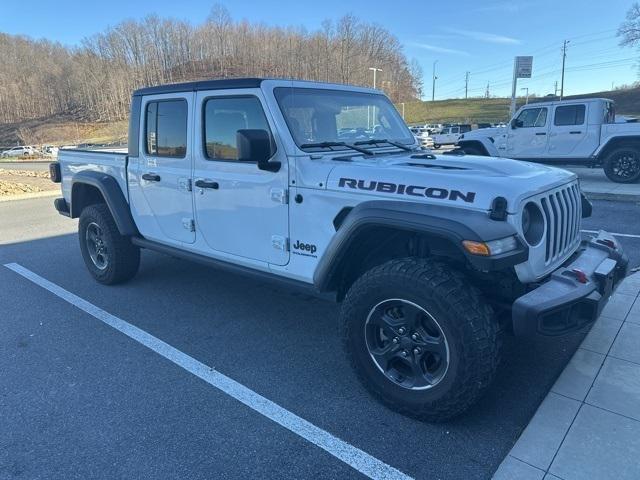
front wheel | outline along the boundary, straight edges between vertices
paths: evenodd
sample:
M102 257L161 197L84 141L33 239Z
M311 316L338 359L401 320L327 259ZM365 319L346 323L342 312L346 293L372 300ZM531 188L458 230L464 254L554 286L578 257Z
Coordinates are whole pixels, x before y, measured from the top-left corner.
M442 146L440 144L434 143L433 146L434 149L438 149Z
M133 245L129 238L121 235L109 210L105 204L96 204L85 208L81 213L79 221L79 239L81 252L87 269L98 282L109 285L125 282L134 276L138 271L140 260L140 253L139 248Z
M626 146L615 149L608 154L604 161L604 171L607 177L612 181L618 183L633 183L640 179L640 148L633 146Z
M347 294L342 309L343 336L346 349L357 375L367 389L389 407L407 415L430 421L443 421L463 413L476 401L494 376L499 360L499 345L498 326L489 307L481 300L479 292L466 282L462 275L450 269L447 265L420 258L405 258L390 261L369 271L356 281Z

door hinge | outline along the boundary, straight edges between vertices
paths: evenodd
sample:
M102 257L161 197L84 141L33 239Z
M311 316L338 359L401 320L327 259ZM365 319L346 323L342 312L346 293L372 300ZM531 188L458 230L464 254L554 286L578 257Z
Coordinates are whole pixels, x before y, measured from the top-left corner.
M271 237L272 247L275 249L283 251L289 251L289 239L282 236L274 235Z
M183 218L182 221L183 227L189 231L192 232L196 231L195 230L195 223L194 219L188 218Z
M280 188L273 188L270 190L270 194L271 200L272 200L278 203L284 204L288 204L288 191L284 189Z

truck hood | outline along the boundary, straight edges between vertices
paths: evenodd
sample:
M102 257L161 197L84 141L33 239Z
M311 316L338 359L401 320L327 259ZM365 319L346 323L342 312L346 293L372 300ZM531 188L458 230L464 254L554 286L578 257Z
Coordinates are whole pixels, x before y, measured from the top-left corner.
M481 210L489 210L494 199L500 195L508 200L508 213L517 213L521 200L576 180L576 174L562 169L526 162L494 157L472 156L405 154L382 157L354 159L350 162L331 162L337 164L330 170L327 180L327 189L347 193L361 194L373 197L438 204Z
M507 129L506 127L493 127L491 128L478 129L468 132L463 133L463 139L484 138L490 137L494 138L506 133Z

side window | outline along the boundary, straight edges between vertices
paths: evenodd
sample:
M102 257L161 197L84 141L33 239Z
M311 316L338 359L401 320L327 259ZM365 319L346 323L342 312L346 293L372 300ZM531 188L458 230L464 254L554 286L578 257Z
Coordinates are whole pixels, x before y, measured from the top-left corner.
M585 104L580 104L578 105L574 105L560 106L556 107L555 112L554 125L558 126L579 125L583 124L585 119Z
M145 116L146 154L161 157L173 157L182 158L186 156L187 134L187 114L188 110L187 101L182 100L154 101L147 103Z
M522 128L543 127L546 125L547 113L547 107L543 108L531 108L523 110L518 116L517 119L518 128Z
M236 138L237 131L243 129L260 129L270 131L262 106L257 97L249 96L245 97L223 97L206 99L204 106L204 140L206 157L213 160L237 161L238 157Z

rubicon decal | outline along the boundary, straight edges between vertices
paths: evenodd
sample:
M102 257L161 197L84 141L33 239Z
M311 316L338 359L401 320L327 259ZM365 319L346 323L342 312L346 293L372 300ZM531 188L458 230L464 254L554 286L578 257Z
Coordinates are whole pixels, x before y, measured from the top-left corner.
M339 181L339 187L370 191L375 191L385 193L394 193L402 195L406 195L439 199L445 199L453 201L461 200L467 203L473 203L477 192L465 192L457 190L451 190L443 188L412 185L397 184L389 182L369 181L341 177Z

